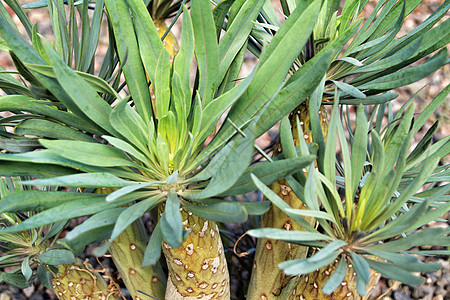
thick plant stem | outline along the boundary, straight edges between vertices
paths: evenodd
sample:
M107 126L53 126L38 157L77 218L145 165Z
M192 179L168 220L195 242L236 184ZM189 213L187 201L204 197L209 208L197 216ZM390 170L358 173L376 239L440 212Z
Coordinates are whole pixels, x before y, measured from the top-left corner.
M140 219L132 224L114 240L109 249L110 253L122 279L134 300L145 299L146 296L136 290L140 290L158 299L164 299L166 284L166 278L161 266L159 263L153 266L141 267L148 239L144 226Z
M249 289L247 295L247 300L286 299L288 294L294 283L293 277L285 275L283 271L278 268L278 264L287 260L305 258L309 248L276 240L264 239L259 239L257 243L255 257ZM307 104L304 102L291 114L290 121L295 145L298 146L299 142L299 138L304 138L308 144L312 141L312 136L309 130L309 112ZM261 219L261 227L278 228L288 230L303 230L303 228L295 222L278 208L272 205L268 212L263 215ZM285 180L281 180L272 184L271 189L291 207L297 209L306 209L306 205L296 196ZM322 106L319 112L323 134L326 138L327 128L326 110ZM298 116L304 135L303 137L298 137L297 122L296 116ZM273 155L277 155L282 152L281 145L278 143ZM313 225L314 220L311 218L304 218Z
M57 266L58 268L58 273L54 276L52 284L57 297L61 300L91 299L106 300L106 299L113 300L117 300L120 298L115 295L116 290L113 288L110 289L104 279L88 264L84 265L81 260L78 259L75 263Z
M370 279L366 295L362 296L358 294L356 286L356 273L351 264L347 260L347 267L344 279L338 288L329 295L324 294L322 289L324 285L332 275L337 266L339 261L336 259L334 263L324 267L309 274L297 277L295 281L295 286L289 294L288 300L304 300L308 299L327 300L359 300L368 299L368 296L379 280L380 274L372 270L371 269Z
M229 275L223 249L222 243L216 223L197 216L183 208L181 212L182 213L184 229L190 232L181 247L173 248L164 242L162 247L169 269L169 275L165 298L167 300L191 300L230 299L230 290Z

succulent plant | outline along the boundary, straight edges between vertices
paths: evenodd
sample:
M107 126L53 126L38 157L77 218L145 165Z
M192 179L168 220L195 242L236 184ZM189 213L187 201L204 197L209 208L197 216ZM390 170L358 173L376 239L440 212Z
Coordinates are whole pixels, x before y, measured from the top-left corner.
M446 196L449 190L449 185L422 187L433 181L435 177L446 176L448 166L441 167L436 164L450 152L450 145L447 138L427 148L433 128L412 152L408 153L411 141L435 108L445 99L449 91L448 86L413 123L414 104L405 105L381 132L382 136L370 126L362 106L358 107L356 128L351 134L353 138L350 148L340 116L337 99L333 109L325 152L325 168L323 173L316 169L312 163L307 169L307 180L303 185L292 177L286 180L309 210L291 208L255 176L252 177L258 187L271 202L303 227L304 231L267 228L249 230L249 234L258 237L277 239L294 244L312 247L316 253L309 257L282 262L278 266L288 275L300 275L288 294L289 299L358 299L366 295L376 281L373 277L381 275L409 284L419 284L424 281L411 272L431 272L441 266L437 263L422 263L415 254L443 254L449 251L430 251L413 248L424 245L449 246L448 228L420 228L448 212L450 205ZM314 217L320 227L308 226L304 217ZM300 154L308 154L307 144L303 140L300 145ZM336 148L338 139L342 157L336 162ZM293 147L293 141L286 137L285 142L284 147ZM281 134L290 135L285 129Z

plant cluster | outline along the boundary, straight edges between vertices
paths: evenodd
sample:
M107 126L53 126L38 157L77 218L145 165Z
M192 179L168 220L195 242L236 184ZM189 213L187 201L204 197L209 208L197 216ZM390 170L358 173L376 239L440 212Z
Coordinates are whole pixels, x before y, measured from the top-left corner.
M59 299L119 299L119 290L108 284L91 266L78 259L88 245L101 242L94 255L110 254L133 300L148 297L163 299L366 299L381 275L409 284L420 284L423 280L412 273L438 270L439 263L422 263L416 255L447 255L448 250L421 250L420 246L450 247L449 228L420 228L449 212L449 167L439 163L450 151L449 137L432 144L437 121L410 152L411 141L449 93L449 85L415 118L413 96L395 115L390 104L398 95L391 90L420 80L448 63L449 19L442 21L450 6L447 0L423 23L403 37L396 37L406 16L420 4L420 0L381 0L364 22L360 15L368 0L338 0L281 1L284 20L280 21L270 0L245 0L213 2L202 0L181 1L161 0L38 1L21 7L17 0L5 0L25 28L26 36L21 34L2 1L0 5L0 50L9 52L17 71L0 69L0 111L5 113L0 120L0 217L1 281L26 288L37 277L42 284L54 289ZM228 223L246 223L250 218L254 221L248 234L259 239L248 290L234 291L230 283L231 260L221 240ZM54 42L50 42L28 18L24 10L47 6L52 23ZM271 156L255 144L255 140L280 121L280 136ZM97 71L95 57L102 27L108 35L107 51ZM258 58L256 66L246 78L239 77L247 50ZM170 28L181 17L180 45ZM85 217L83 222L62 236L71 219ZM151 235L146 231L142 217L148 213L154 226ZM260 189L265 200L253 201L246 194ZM329 119L325 105L333 105ZM415 63L432 54L423 64Z

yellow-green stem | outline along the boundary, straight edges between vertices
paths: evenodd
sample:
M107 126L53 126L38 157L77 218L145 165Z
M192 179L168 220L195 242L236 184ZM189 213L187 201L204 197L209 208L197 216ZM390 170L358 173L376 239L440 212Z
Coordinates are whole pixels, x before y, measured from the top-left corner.
M320 300L364 300L368 298L371 292L379 280L380 274L372 270L371 273L366 295L362 296L358 294L356 286L356 273L351 264L347 259L347 268L344 280L342 282L338 288L329 295L324 294L322 288L332 275L338 264L338 260L335 260L335 262L309 274L297 277L295 281L295 285L289 294L288 300L305 300L309 299Z
M148 239L144 226L140 219L132 224L114 240L109 249L114 262L124 283L134 300L141 300L147 298L136 290L141 290L147 294L159 299L163 299L165 294L166 278L161 266L159 263L152 266L141 267Z
M295 283L291 276L285 275L283 271L278 268L278 264L287 260L303 258L307 256L308 248L276 240L264 239L260 239L257 243L255 257L249 289L247 295L247 300L255 300L278 299L283 300L287 298L289 291L293 288ZM304 138L308 144L313 141L309 126L310 117L307 103L305 101L291 113L290 120L295 145L298 146L300 138ZM278 228L288 230L304 230L301 226L296 223L289 217L276 207L272 206L267 213L262 216L261 221L261 227ZM272 184L271 189L291 207L298 209L306 209L306 205L296 196L284 179ZM325 108L322 106L319 111L319 116L323 133L325 138L327 134L327 121ZM298 116L304 135L303 137L298 137L297 122L296 122ZM279 154L283 151L279 142L274 151L274 156ZM306 218L311 225L314 223L314 219L310 218Z
M116 295L118 291L113 287L109 288L108 285L99 273L99 272L95 270L88 264L85 265L79 258L75 263L57 266L59 272L53 277L52 285L58 299L63 300L79 300L83 299L102 300L116 300L120 299Z
M190 232L186 239L181 246L177 248L173 248L164 242L162 247L169 269L169 276L165 299L168 300L202 300L221 299L226 300L230 299L230 292L229 275L219 231L216 223L197 216L183 208L181 212L182 215L184 228Z

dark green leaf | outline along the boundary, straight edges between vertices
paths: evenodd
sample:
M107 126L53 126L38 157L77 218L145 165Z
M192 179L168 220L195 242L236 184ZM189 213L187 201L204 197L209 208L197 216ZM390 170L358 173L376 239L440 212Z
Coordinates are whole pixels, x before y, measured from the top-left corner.
M230 223L243 223L247 221L248 215L246 210L244 206L237 202L233 202L223 201L211 204L205 205L198 205L192 204L187 201L183 201L183 205L186 209L190 211L196 215L205 219L217 222Z
M55 141L41 139L40 143L45 147L54 153L69 159L89 165L105 167L122 166L129 166L136 167L136 163L132 161L120 150L111 146L105 145L98 143L94 143L75 141L53 140Z
M283 270L285 274L290 275L298 275L307 274L330 264L340 255L340 252L337 251L330 253L330 255L320 261L311 262L307 259L299 259L282 262L278 266Z
M446 63L447 59L447 49L442 49L430 59L426 62L416 67L410 68L395 72L395 73L379 77L371 81L358 86L361 90L369 89L380 90L389 90L415 82L427 76L438 69Z
M250 163L253 152L254 138L254 133L250 130L246 130L246 137L231 142L224 147L216 155L217 159L217 170L207 187L200 192L196 193L192 193L186 196L192 199L205 199L219 194L224 192L231 187L245 170Z
M40 264L37 269L37 275L40 283L44 285L46 288L51 289L52 289L52 279L53 277L51 272L47 271L44 264Z
M76 172L72 169L64 167L51 165L39 164L31 164L28 162L6 161L2 161L0 165L0 173L3 176L28 176L40 178L49 178L57 176L62 176L72 174Z
M53 67L57 79L66 93L72 98L74 102L79 108L87 116L98 125L108 132L114 133L115 132L109 122L109 117L111 110L110 105L103 99L99 95L90 85L73 70L65 64L52 48L49 44L45 43L44 45L47 54Z
M136 106L138 112L148 125L153 114L151 105L150 94L144 69L139 50L137 39L130 12L130 8L137 11L132 12L140 20L141 15L146 13L145 6L141 11L135 8L139 5L143 6L142 1L106 0L105 2L110 18L114 32L119 57L123 65L123 71L127 84L128 88ZM137 31L142 33L140 34L145 34L145 29ZM127 1L130 6L128 8Z
M369 284L370 276L370 269L369 265L365 259L361 256L353 252L350 252L353 264L354 269L358 277L362 277L361 278L365 284L364 283L364 287L368 282Z
M269 185L276 181L284 178L292 173L300 170L308 165L315 160L315 156L311 155L303 156L298 158L286 159L270 162L262 162L248 168L244 173L232 187L220 196L245 194L257 189L251 178L251 174L253 174L260 179L263 184Z
M205 107L213 98L213 94L217 87L218 86L217 79L219 68L219 50L213 17L209 2L205 0L192 0L190 9L193 27L195 46L195 53L200 74L199 87L200 98L201 98Z
M114 241L124 230L145 213L154 207L160 202L164 195L159 194L159 195L154 196L132 205L124 210L119 216L115 224L112 234L111 233L110 241Z
M135 182L131 181L124 180L113 175L108 173L83 173L77 174L44 179L31 180L22 182L25 184L36 185L46 186L44 185L55 186L85 187L121 187L135 185Z
M142 198L142 194L128 196L123 199L113 202L106 202L104 194L96 197L81 199L64 203L41 212L25 220L18 225L1 229L0 233L7 232L15 232L22 231L65 220L81 216L90 215L108 209L118 207L134 200Z
M147 246L144 254L144 258L142 263L142 267L144 267L158 263L161 253L161 247L163 240L163 236L161 230L161 224L162 223L158 222L152 233L150 240Z
M341 90L347 94L352 96L356 98L364 98L366 97L364 93L363 93L356 87L346 83L332 80L333 83Z
M27 282L28 281L30 280L33 273L32 269L31 269L29 260L30 258L28 255L22 262L21 267L21 271Z
M251 173L251 177L258 189L276 206L304 228L311 232L317 232L305 219L287 211L287 209L291 207L273 191L265 185L255 176Z
M89 142L96 142L92 137L70 127L62 125L62 124L46 120L40 119L29 119L22 122L15 127L15 133L22 135L32 135L40 137L59 139L75 140Z
M423 279L419 277L415 276L404 270L397 267L390 263L382 262L371 260L369 258L368 262L371 268L389 278L400 281L400 282L411 285L419 285L423 283Z
M331 294L335 290L340 286L345 277L345 273L347 270L347 264L345 263L345 259L341 259L336 269L325 284L322 288L323 293L327 295Z
M7 283L23 289L28 287L29 285L27 281L23 275L21 274L20 269L15 269L15 270L7 272L2 272L0 275L0 282L5 282Z
M247 40L249 34L254 26L253 22L260 11L265 1L263 0L251 0L244 2L230 24L229 24L223 37L220 41L218 50L219 56L219 67L218 76L215 81L219 82L222 81L224 75L229 68L231 63L243 45Z
M333 273L324 285L322 289L324 294L329 295L338 288L341 284L345 277L346 271L346 264L345 259L341 258L337 267Z
M56 265L69 264L75 262L75 258L72 252L62 249L52 249L54 250L49 250L45 252L42 252L39 256L39 260L43 263L51 265Z
M0 203L0 212L13 212L36 211L41 211L58 205L67 202L80 199L94 199L99 196L85 193L59 192L35 190L24 190L26 191L16 192L4 197Z
M183 239L183 233L182 218L180 212L180 202L177 195L175 191L170 191L165 204L165 208L164 212L159 221L161 224L161 231L165 241L172 247L176 248L182 245Z
M61 122L68 125L81 130L86 130L89 132L97 134L102 134L101 129L96 126L91 126L87 122L71 113L66 112L52 107L52 102L46 101L38 101L32 98L26 96L18 95L0 96L0 111L23 111L32 113L48 117Z
M305 241L324 240L322 241L332 240L332 238L326 235L318 233L303 231L290 231L281 229L267 228L262 228L258 229L253 229L248 231L248 234L254 237L260 238L264 238L275 239L284 241L289 242L293 242L302 243L300 242Z
M260 111L273 95L278 90L285 79L286 75L292 64L307 41L315 24L320 7L320 1L314 1L306 10L296 9L283 24L263 53L260 58L260 67L257 71L254 79L245 93L232 108L228 116L237 126L240 126L255 116ZM259 120L259 124L266 121L286 100L293 96L291 92L288 97L284 97L283 101L274 103L275 107L266 110L265 115ZM265 129L257 130L256 135L259 136ZM272 122L274 123L282 118L280 117ZM320 80L324 74L320 73ZM298 105L298 97L297 101L294 107ZM296 86L294 90L300 89ZM292 45L287 48L286 45ZM302 83L302 87L306 86ZM283 112L283 116L287 113Z

